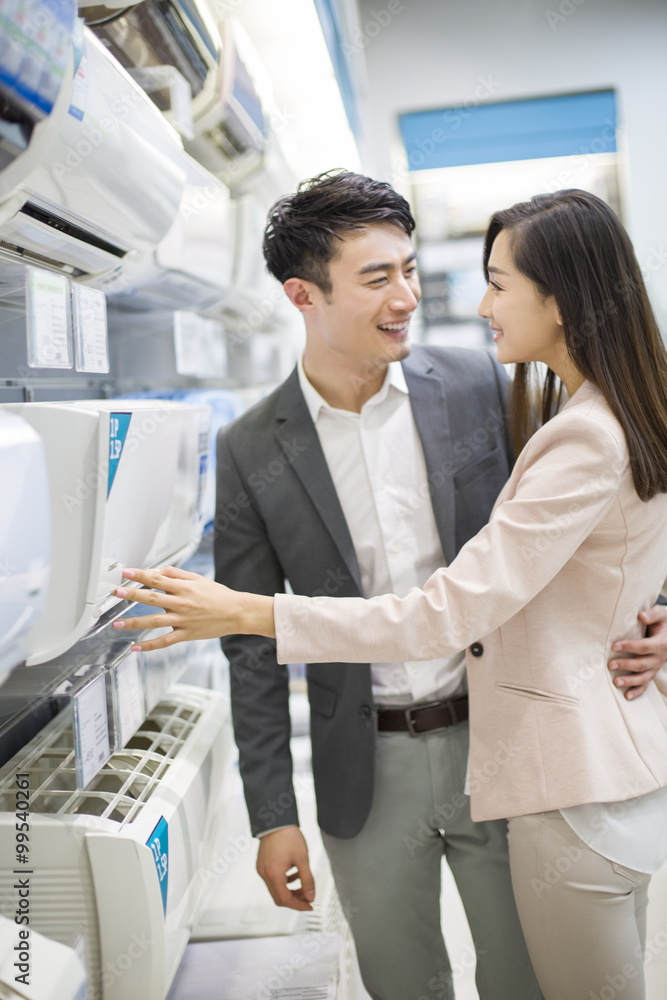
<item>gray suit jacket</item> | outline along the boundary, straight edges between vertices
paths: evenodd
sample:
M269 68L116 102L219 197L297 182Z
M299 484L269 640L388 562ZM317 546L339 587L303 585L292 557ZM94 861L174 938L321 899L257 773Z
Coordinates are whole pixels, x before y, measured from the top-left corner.
M295 594L361 596L358 564L349 531L295 371L272 394L220 433L218 440L215 539L216 580L235 589L270 594L283 591L287 579ZM433 509L445 557L451 563L460 547L486 523L496 497L510 474L512 461L506 409L507 377L491 354L454 348L444 349L415 346L403 365L411 402L425 457ZM233 722L240 756L240 766L253 834L298 821L292 778L287 668L277 665L274 642L261 637L228 636L221 643L230 662ZM370 666L330 663L308 672L313 766L320 827L334 837L354 837L363 827L372 803L375 735Z

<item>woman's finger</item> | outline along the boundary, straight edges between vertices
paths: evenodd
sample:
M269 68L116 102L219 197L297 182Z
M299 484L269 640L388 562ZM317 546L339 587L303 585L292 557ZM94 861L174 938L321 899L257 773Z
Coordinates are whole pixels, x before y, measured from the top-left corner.
M171 566L166 566L161 568L159 572L164 576L173 579L181 579L188 580L205 579L199 574L195 573Z
M155 650L169 647L181 641L185 641L185 636L182 636L177 630L173 630L165 635L152 640L142 641L132 645L131 650L134 651L149 652Z
M171 627L175 624L174 620L174 616L167 614L159 614L140 617L115 619L112 624L113 628L119 630L144 630Z
M123 577L129 580L134 584L143 584L145 588L150 589L164 590L169 593L176 593L179 588L178 578L163 575L161 571L156 569L145 570L125 568L123 571Z
M166 610L176 610L178 603L178 597L149 589L140 589L119 587L115 591L115 596L132 603L139 603L147 606L164 608Z

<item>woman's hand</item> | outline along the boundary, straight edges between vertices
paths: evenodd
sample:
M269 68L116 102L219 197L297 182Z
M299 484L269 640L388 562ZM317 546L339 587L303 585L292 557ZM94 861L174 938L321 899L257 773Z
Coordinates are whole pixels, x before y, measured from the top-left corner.
M617 687L624 688L626 700L631 700L645 693L658 672L664 667L667 659L667 606L657 605L647 611L640 613L639 618L648 628L648 634L644 639L618 641L613 644L612 650L627 654L626 658L611 660L608 665L610 670L619 672L613 681Z
M115 591L116 596L125 600L164 609L164 613L113 621L114 629L135 630L159 629L171 626L172 631L163 636L133 645L132 650L149 651L167 647L182 641L214 638L230 634L255 634L274 637L273 597L239 593L197 574L168 566L158 570L124 569L124 576L133 582L143 584L145 588L121 587Z

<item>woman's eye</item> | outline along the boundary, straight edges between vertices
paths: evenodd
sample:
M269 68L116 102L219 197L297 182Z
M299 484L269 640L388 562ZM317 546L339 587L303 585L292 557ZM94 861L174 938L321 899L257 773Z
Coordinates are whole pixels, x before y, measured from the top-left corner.
M489 283L494 290L498 291L502 291L502 288L495 282L490 279L489 278Z

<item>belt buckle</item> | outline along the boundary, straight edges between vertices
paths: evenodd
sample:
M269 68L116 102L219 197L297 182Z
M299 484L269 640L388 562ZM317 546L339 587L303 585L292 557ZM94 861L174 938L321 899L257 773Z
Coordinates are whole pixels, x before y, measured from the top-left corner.
M427 730L419 731L415 730L415 721L412 717L412 713L426 709L447 706L451 717L451 721L449 725L455 725L458 721L456 710L452 700L447 700L438 700L418 706L413 706L405 709L404 714L407 727L411 736L418 736L425 732L433 733L443 731L450 726L442 726Z

